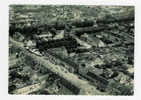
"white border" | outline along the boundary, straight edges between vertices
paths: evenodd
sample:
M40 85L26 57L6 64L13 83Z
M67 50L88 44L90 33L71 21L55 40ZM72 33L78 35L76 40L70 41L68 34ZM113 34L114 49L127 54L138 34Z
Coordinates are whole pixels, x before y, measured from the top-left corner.
M69 4L73 5L75 4L80 5L78 4L85 5L131 5L135 4L135 1L133 0L4 0L8 2L5 3L12 4L60 4L71 5Z
M113 100L111 99L120 100L118 99L125 100L131 100L136 99L138 100L141 94L140 91L141 83L140 78L141 74L141 68L140 63L141 53L141 34L140 30L141 24L141 15L140 11L141 7L141 1L139 0L2 0L0 2L0 13L1 11L0 20L0 61L0 69L1 67L0 76L0 99L3 100L3 99L8 100L6 99L15 100L35 99L34 100L48 99L59 100L57 99L67 100L65 99L69 100L76 99L76 100L81 99L81 100L88 99L99 99L104 100L102 99L109 100ZM29 96L31 95L26 96L20 95L21 96L16 96L8 95L8 72L8 5L11 4L55 4L76 5L117 5L125 5L123 6L130 5L135 5L136 10L135 27L135 92L134 96L41 96L37 95Z

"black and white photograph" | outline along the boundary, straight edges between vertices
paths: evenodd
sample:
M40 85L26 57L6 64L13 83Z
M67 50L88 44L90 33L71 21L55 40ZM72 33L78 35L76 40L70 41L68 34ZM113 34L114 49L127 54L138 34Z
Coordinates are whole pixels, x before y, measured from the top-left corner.
M15 95L93 95L91 96L99 95L103 96L107 95L118 96L130 96L134 95L134 38L135 6L124 6L102 5L9 5L9 30L8 47L9 51L8 58L8 94Z

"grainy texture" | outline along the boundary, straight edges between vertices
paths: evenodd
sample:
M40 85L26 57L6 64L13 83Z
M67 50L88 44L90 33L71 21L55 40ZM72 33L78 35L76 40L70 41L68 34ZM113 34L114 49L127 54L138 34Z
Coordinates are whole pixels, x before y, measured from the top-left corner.
M134 91L133 89L134 81L134 6L78 6L69 5L65 6L51 5L46 6L38 5L10 5L9 10L10 14L9 19L9 94L35 94L58 95L133 95Z

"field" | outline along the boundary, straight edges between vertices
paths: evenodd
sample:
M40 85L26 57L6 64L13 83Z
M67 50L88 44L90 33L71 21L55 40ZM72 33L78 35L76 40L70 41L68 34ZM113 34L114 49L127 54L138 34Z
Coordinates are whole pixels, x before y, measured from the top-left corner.
M80 6L68 5L11 5L9 7L9 87L9 94L25 94L64 95L134 95L134 6L90 6L82 5Z

